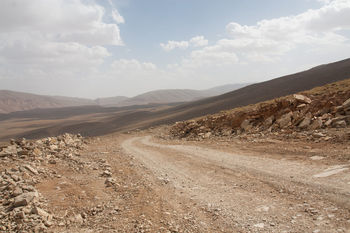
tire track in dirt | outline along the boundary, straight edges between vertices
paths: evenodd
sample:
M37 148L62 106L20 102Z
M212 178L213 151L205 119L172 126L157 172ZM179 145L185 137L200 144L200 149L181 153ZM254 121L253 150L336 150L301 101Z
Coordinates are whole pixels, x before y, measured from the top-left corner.
M158 177L165 180L175 187L175 192L179 195L185 196L191 200L195 200L207 211L212 212L216 219L225 223L226 229L238 228L243 230L277 232L285 231L289 232L293 229L299 231L304 231L311 228L317 229L335 229L339 227L347 229L349 224L346 220L349 216L348 208L340 209L338 204L323 198L323 194L331 195L341 203L346 202L349 174L344 170L341 179L335 175L320 183L313 175L323 171L326 167L314 166L307 166L299 162L278 160L232 154L200 147L177 145L167 145L151 142L151 137L137 137L125 141L122 146L127 153L132 155L140 161ZM328 211L337 208L337 220L324 218L323 216L336 216ZM337 179L342 181L334 184L331 183Z

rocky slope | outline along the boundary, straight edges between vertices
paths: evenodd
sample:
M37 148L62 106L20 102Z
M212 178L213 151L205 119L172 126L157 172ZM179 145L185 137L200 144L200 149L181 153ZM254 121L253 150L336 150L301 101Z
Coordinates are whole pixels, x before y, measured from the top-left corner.
M84 139L79 135L74 135L66 134L61 136L46 138L37 141L29 142L24 139L16 141L12 140L10 145L6 146L2 146L0 153L1 168L0 179L0 232L43 232L54 225L67 223L68 219L59 218L49 211L47 211L47 202L39 191L34 187L39 183L44 180L52 178L60 178L60 175L50 168L50 165L69 163L75 169L79 169L79 163L77 159L79 152L84 146ZM79 217L82 222L82 216Z
M349 147L349 143L309 142L294 142L283 140L252 142L240 139L221 142L217 140L210 140L199 142L159 139L163 131L161 127L142 132L138 131L122 134L114 134L101 137L83 138L79 135L65 134L61 136L40 139L35 141L13 140L8 144L0 147L0 232L185 232L334 232L347 232L349 225Z
M214 115L210 115L189 121L177 122L170 130L172 135L176 137L183 138L201 139L219 136L226 136L233 137L248 134L257 134L261 136L269 134L283 135L290 138L311 138L319 140L348 140L348 135L346 130L342 133L337 133L337 129L331 136L331 128L347 128L350 124L350 79L330 84L297 94L284 97L219 113Z

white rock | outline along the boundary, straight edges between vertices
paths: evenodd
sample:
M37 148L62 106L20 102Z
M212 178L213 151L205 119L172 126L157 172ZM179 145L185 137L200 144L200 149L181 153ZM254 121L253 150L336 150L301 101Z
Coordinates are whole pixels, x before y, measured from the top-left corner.
M343 108L345 108L350 107L350 98L347 100L342 104Z
M312 102L311 99L303 95L298 94L294 94L293 97L298 101L302 103L309 104Z
M29 165L24 165L25 168L31 172L36 175L38 175L38 171Z
M51 215L44 210L38 207L34 207L31 211L32 214L34 214L38 215L42 217L46 220L49 220L50 216Z
M261 229L265 227L265 224L263 223L257 223L259 224L255 224L254 227L258 228L262 228Z

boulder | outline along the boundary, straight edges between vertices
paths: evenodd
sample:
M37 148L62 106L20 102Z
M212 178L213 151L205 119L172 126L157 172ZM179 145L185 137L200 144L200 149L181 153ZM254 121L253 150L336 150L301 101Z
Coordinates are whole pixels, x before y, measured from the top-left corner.
M3 151L1 151L0 154L0 158L8 156L8 153L7 153Z
M105 184L108 188L109 187L113 186L116 182L113 178L108 178L105 180Z
M350 107L350 98L346 100L342 105L343 108L346 109Z
M302 103L306 104L310 104L312 102L311 99L303 95L299 94L294 94L293 96L296 101Z
M25 219L26 217L25 213L22 211L18 212L15 214L15 217L21 219Z
M320 138L325 137L327 136L322 133L318 132L314 133L311 135L316 138Z
M322 119L320 118L316 118L312 123L309 128L309 129L313 130L321 128L323 125Z
M350 115L350 107L346 107L348 108L344 108L344 111L345 115Z
M244 131L248 131L252 129L253 127L251 124L250 120L246 119L241 123L241 126L240 126Z
M327 127L331 126L332 122L332 119L330 119L326 121L324 125Z
M344 128L348 125L347 124L345 120L340 120L342 121L337 121L333 123L332 124L333 127L338 128Z
M35 214L40 216L44 219L46 220L50 220L52 218L51 215L44 210L38 207L34 207L31 211L32 214Z
M49 147L51 151L55 151L58 150L58 146L56 145L50 145L50 147Z
M21 188L20 187L16 187L12 193L13 196L15 197L21 195L23 192Z
M35 175L38 175L38 171L29 165L24 165L24 169L25 168L29 171Z
M231 129L225 128L227 129L222 130L221 135L224 136L228 136L232 134L232 129Z
M277 120L277 124L278 124L280 128L284 128L291 125L291 122L293 114L294 113L291 112L287 113L282 116L281 117L281 118Z
M12 145L8 146L1 151L0 153L0 157L10 156L15 155L17 155L17 149L16 145Z
M340 127L340 128L342 127L346 127L347 124L350 124L350 117L348 116L339 116L334 118L333 118L331 122L331 126L333 127L337 127L335 128ZM342 122L345 122L345 126L343 126L344 123ZM340 122L342 123L339 123Z
M309 127L309 126L311 122L312 114L309 112L304 118L298 126L299 128L303 129Z
M212 133L210 132L208 132L204 134L204 138L205 138L207 139L211 137Z
M273 123L275 119L275 118L273 115L269 117L264 121L263 126L265 128L269 128Z
M40 149L36 148L35 148L32 153L34 156L41 156L42 155L42 151Z
M38 197L38 193L36 192L26 192L28 193L24 193L14 198L14 201L12 205L14 208L22 206L26 206L27 205L31 202L36 198Z
M28 150L21 150L23 151L18 151L18 155L28 155L30 151Z
M111 177L112 175L112 173L108 170L107 170L103 171L103 173L101 175L101 176L106 177Z
M83 224L84 220L81 215L82 214L78 214L74 216L74 222L78 223L79 224Z

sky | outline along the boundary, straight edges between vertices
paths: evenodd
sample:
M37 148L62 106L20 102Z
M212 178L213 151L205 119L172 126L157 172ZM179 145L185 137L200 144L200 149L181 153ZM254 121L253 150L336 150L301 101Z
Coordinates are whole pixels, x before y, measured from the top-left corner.
M0 89L5 89L47 95L58 95L91 98L115 96L132 96L156 89L204 89L226 84L259 82L308 69L315 66L340 60L350 58L350 0L249 0L245 1L235 0L85 0L0 0Z

